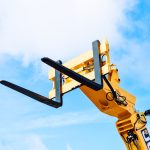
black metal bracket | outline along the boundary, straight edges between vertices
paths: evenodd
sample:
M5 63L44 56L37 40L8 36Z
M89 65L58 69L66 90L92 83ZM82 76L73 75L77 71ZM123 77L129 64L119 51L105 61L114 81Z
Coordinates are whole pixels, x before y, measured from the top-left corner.
M81 83L81 87L83 85L85 85L90 88L97 91L103 88L103 78L111 90L114 96L116 94L113 88L109 82L106 77L101 75L101 63L100 46L100 42L97 40L92 43L93 51L94 66L95 78L95 82L83 76L64 66L63 66L61 61L53 61L52 59L45 57L41 59L42 61L43 62L52 67L55 69L55 91L56 89L55 101L53 98L51 99L48 98L36 93L22 87L14 84L10 82L4 80L0 81L0 84L4 85L12 89L21 93L34 99L47 105L51 106L55 108L61 107L63 103L62 96L62 73Z
M31 91L22 87L7 81L3 80L1 81L0 82L1 84L10 88L29 97L34 99L40 102L53 107L56 108L60 107L61 105L62 104L55 101L53 101L53 100L43 96L37 93Z
M147 109L144 113L145 116L150 116L150 108L148 111Z
M62 88L62 76L61 72L60 72L56 70L55 71L55 80L56 96L56 100L50 99L39 94L29 90L17 85L10 82L4 80L0 81L1 84L10 88L27 96L36 100L49 106L51 106L55 108L61 107L63 103L62 100L62 92L61 94ZM63 63L59 60L58 63L61 64Z

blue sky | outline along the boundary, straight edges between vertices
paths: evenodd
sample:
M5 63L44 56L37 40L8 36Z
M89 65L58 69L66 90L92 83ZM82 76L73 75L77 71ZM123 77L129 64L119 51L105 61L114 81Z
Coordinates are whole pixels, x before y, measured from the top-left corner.
M104 0L70 0L55 1L49 0L6 0L4 1L0 0L0 79L4 79L15 83L47 96L52 86L51 82L48 79L48 71L50 68L40 62L40 58L46 56L56 60L60 59L64 62L90 49L92 41L97 39L101 40L106 37L110 44L111 61L118 66L121 82L121 87L134 94L137 98L136 109L142 111L150 108L149 95L150 91L149 88L150 82L149 78L150 74L149 64L150 48L149 38L150 32L150 2L146 0L141 1L137 0ZM27 97L0 85L0 123L0 149L3 150L85 150L107 150L111 149L120 150L126 149L117 132L115 125L116 119L101 113L97 109L78 89L64 96L64 106L59 109L50 108ZM147 125L150 130L150 122Z

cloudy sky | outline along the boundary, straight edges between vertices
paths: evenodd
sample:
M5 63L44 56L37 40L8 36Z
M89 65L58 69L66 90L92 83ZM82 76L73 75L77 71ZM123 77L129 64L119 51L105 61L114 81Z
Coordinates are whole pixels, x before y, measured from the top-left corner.
M64 62L90 49L93 40L107 38L110 44L111 52L111 59L112 63L117 64L121 80L121 86L128 91L136 95L137 99L136 107L140 112L150 108L150 103L149 88L150 82L149 78L150 74L149 63L150 65L150 36L150 20L150 4L149 0L104 0L54 0L0 0L0 79L4 79L15 83L47 96L52 86L47 74L50 68L44 64L41 63L40 58L46 56L56 60L60 59ZM116 119L101 113L96 108L78 89L64 96L64 106L57 110L44 105L0 85L0 149L5 150L88 150L110 149L121 150L126 149L117 132L115 125ZM148 122L148 128L150 125Z

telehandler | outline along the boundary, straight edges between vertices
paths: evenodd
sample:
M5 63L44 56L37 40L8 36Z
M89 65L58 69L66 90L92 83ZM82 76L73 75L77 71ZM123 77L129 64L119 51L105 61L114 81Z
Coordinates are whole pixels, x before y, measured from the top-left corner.
M43 96L24 88L4 80L0 81L0 83L8 87L32 98L47 105L57 108L61 107L63 104L63 95L77 88L79 88L95 105L100 111L114 117L118 118L116 125L118 132L120 135L126 146L127 150L150 150L150 136L146 127L147 121L146 116L150 115L150 110L143 112L139 112L135 110L136 97L119 86L120 81L118 73L118 70L115 65L110 63L109 46L108 42L109 41L105 40L101 43L97 40L92 43L92 50L86 52L78 57L73 59L68 62L63 64L59 59L59 61L55 61L49 58L45 57L41 59L44 63L54 68L49 71L49 79L53 82L53 87L49 94L49 98Z

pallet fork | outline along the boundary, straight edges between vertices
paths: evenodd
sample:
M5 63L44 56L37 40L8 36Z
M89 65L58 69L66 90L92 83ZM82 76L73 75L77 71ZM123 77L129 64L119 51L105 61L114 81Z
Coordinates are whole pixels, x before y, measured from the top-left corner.
M10 88L23 94L40 102L53 107L56 108L57 108L61 107L63 103L62 96L62 95L66 93L62 93L62 90L63 78L62 74L66 75L71 78L75 80L81 84L73 88L74 89L79 87L83 85L85 85L90 88L96 91L97 91L103 88L103 80L101 79L105 78L104 79L111 89L115 96L115 92L106 77L101 75L101 63L100 48L100 42L97 40L92 43L93 51L94 69L95 77L95 81L89 79L62 65L62 63L59 59L59 61L55 61L49 58L45 57L41 59L41 61L55 69L55 97L52 98L52 99L45 97L37 93L31 91L22 87L12 83L4 80L0 81L1 84ZM70 92L72 90L71 88ZM55 98L55 101L54 99Z

